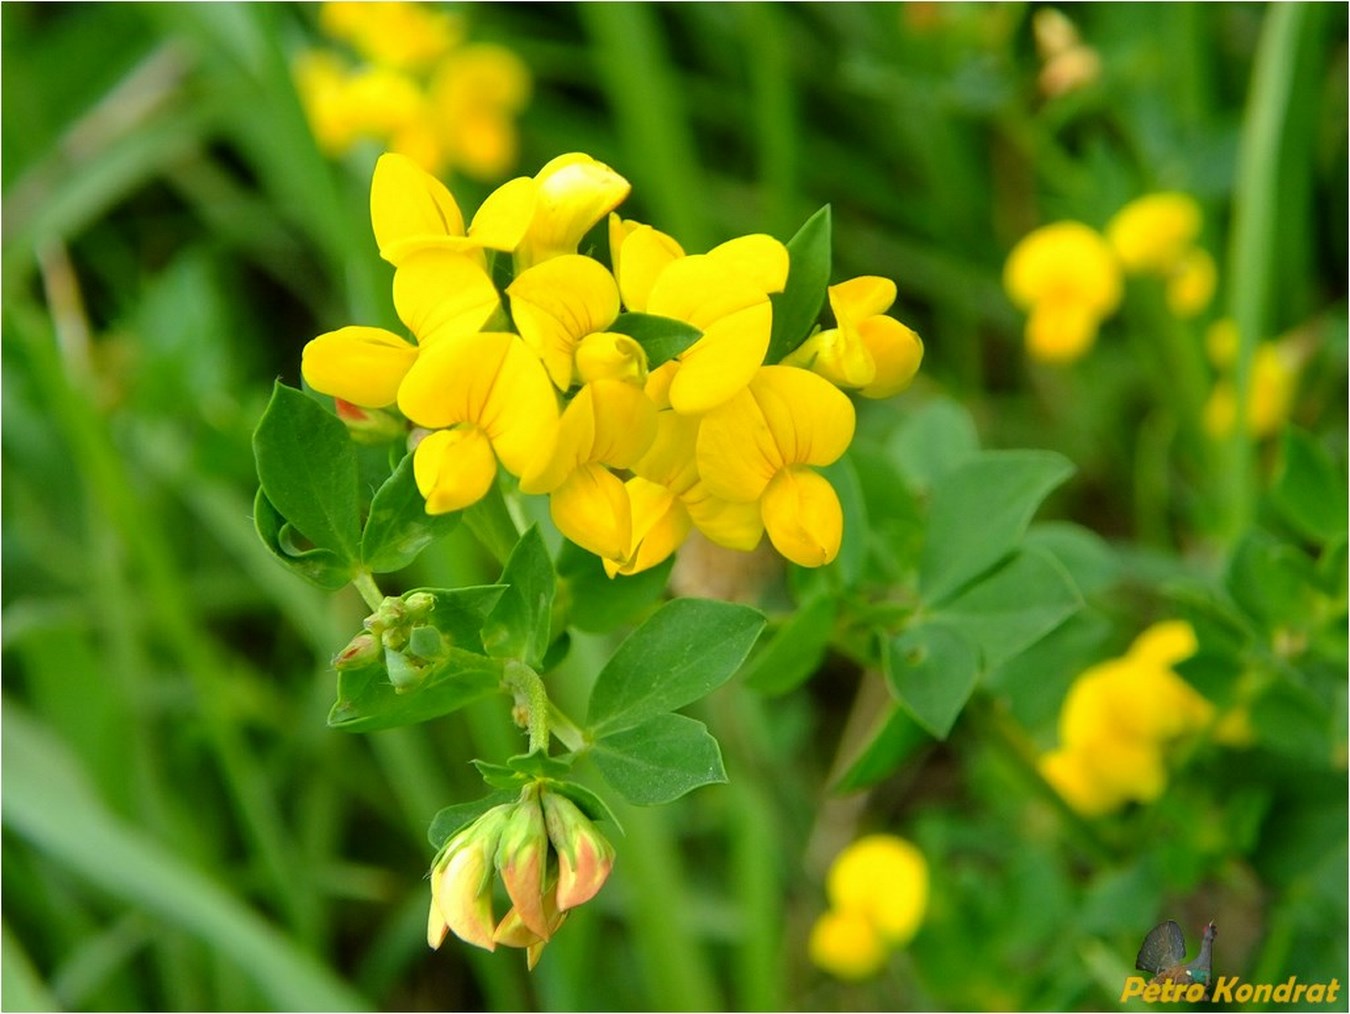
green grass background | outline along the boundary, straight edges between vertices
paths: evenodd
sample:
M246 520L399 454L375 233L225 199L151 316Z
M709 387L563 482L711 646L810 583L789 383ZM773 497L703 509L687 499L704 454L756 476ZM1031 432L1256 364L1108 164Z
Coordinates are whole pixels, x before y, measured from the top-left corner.
M314 9L276 4L7 4L0 11L3 34L3 936L5 1009L700 1009L1111 1008L1141 938L1166 900L1220 921L1219 954L1249 977L1346 978L1345 771L1275 763L1281 811L1244 796L1241 765L1214 790L1201 784L1100 852L1063 831L998 742L998 716L978 716L868 796L832 797L827 782L858 675L837 665L800 692L767 701L734 684L702 708L725 749L731 781L656 811L623 810L626 832L611 885L569 922L529 977L517 955L425 946L427 823L440 806L478 794L469 758L511 753L514 733L495 702L422 727L354 737L324 727L335 678L328 664L365 612L352 591L329 597L282 572L253 534L250 434L276 377L295 385L303 342L347 322L394 325L387 270L375 253L366 208L371 149L334 163L317 152L290 82L288 61L314 34ZM1071 456L1080 473L1053 508L1114 541L1146 597L1160 575L1208 567L1252 518L1262 457L1236 436L1209 470L1173 477L1174 393L1139 337L1109 323L1093 356L1066 374L1029 365L999 277L1006 252L1030 227L1065 216L1097 225L1147 189L1184 189L1199 198L1221 277L1219 304L1254 340L1312 320L1322 336L1294 417L1345 455L1346 13L1340 5L1100 4L1068 10L1104 62L1103 82L1053 102L1037 97L1030 5L712 4L473 5L473 35L515 48L535 73L535 97L521 121L523 173L564 151L584 150L618 168L635 186L624 212L673 234L691 251L754 230L787 237L822 203L834 207L834 280L872 272L898 281L897 314L924 335L928 355L914 391L877 410L893 414L942 391L969 408L988 447L1050 447ZM929 926L879 981L843 987L807 965L803 948L832 852L860 822L913 836L935 863ZM493 578L496 568L461 529L401 578L406 587ZM1067 674L1035 683L1028 710L1051 727ZM570 664L581 680L610 642L580 638ZM470 208L487 189L455 182Z

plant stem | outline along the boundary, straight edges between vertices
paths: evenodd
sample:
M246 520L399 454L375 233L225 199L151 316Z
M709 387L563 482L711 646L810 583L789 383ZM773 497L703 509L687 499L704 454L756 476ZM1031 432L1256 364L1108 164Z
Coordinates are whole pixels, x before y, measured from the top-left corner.
M372 610L377 610L385 598L375 583L372 575L368 572L359 572L351 582L361 595L367 606Z
M551 731L567 749L575 753L583 752L589 745L582 729L550 701L548 713Z
M518 704L523 704L528 713L527 726L529 737L529 752L541 751L547 755L549 742L551 704L542 680L532 668L513 658L506 663L501 685L515 696Z

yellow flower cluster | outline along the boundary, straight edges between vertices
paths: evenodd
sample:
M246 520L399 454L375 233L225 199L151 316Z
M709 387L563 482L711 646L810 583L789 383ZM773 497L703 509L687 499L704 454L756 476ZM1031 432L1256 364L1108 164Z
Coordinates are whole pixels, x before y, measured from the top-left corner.
M365 410L396 408L415 425L414 475L431 514L461 510L480 500L496 480L498 464L518 479L522 493L550 495L550 514L563 535L602 558L610 575L635 573L665 561L693 527L729 549L753 550L765 532L781 554L804 566L821 566L836 557L843 530L838 495L817 469L838 460L853 439L853 403L835 385L859 387L865 396L884 396L905 387L918 367L923 345L911 330L883 314L895 297L894 285L884 279L858 278L830 290L838 327L820 332L800 365L765 365L773 321L771 294L784 290L790 265L787 248L767 235L742 236L692 256L655 228L610 214L631 189L624 178L585 153L556 157L535 176L513 179L491 193L468 224L448 189L405 157L386 153L376 165L371 190L372 226L382 256L395 265L393 304L415 342L378 327L350 326L318 336L306 346L301 371L312 388ZM640 342L616 328L622 311L685 331L693 343L653 369ZM584 234L608 214L612 269L575 251ZM510 257L515 274L502 293L494 283L488 261Z
M1194 199L1182 193L1155 193L1130 202L1111 219L1103 235L1082 223L1067 221L1044 226L1027 235L1014 248L1004 266L1004 287L1014 304L1029 312L1025 334L1029 354L1044 362L1065 363L1078 359L1092 347L1100 324L1120 306L1124 274L1149 274L1164 279L1168 306L1178 318L1194 318L1210 304L1218 275L1212 257L1196 243L1201 227L1201 212Z
M1249 381L1246 418L1247 430L1253 438L1262 439L1277 432L1289 416L1297 389L1303 354L1292 340L1261 341L1254 350ZM1221 438L1231 433L1236 423L1237 401L1235 386L1231 373L1238 354L1238 335L1234 323L1226 318L1212 324L1206 334L1206 349L1212 364L1219 375L1204 408L1204 426L1212 437Z
M813 963L841 979L861 980L881 970L891 949L906 945L918 931L927 909L929 882L928 866L922 853L910 842L892 835L876 834L859 839L839 853L828 873L826 888L831 907L815 923L807 946Z
M1060 747L1040 758L1040 772L1074 810L1090 818L1114 811L1130 800L1145 803L1158 799L1166 785L1164 749L1171 742L1209 724L1214 714L1213 706L1172 670L1175 665L1194 654L1198 646L1193 629L1185 621L1166 621L1150 627L1136 639L1125 656L1095 665L1081 674L1069 690L1059 718Z
M514 119L528 101L531 84L527 68L515 54L500 46L483 43L466 44L464 19L456 14L401 0L380 3L330 2L319 6L320 27L329 37L347 44L365 62L356 66L335 51L313 50L296 61L295 76L300 97L319 145L329 154L342 154L363 140L373 141L410 158L431 173L453 169L479 179L497 179L513 166L518 154Z

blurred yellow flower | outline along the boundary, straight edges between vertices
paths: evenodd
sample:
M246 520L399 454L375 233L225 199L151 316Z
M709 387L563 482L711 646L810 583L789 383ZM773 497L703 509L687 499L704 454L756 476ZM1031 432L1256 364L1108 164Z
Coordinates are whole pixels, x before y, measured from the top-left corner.
M299 56L294 68L297 90L321 149L338 156L366 139L406 156L431 173L458 171L485 181L507 173L517 156L516 117L528 102L531 84L528 70L515 54L501 46L486 44L463 45L465 28L461 17L418 4L394 0L380 3L337 2L320 5L320 28L330 37L348 44L365 62L355 65L331 51L312 51Z
M841 979L857 981L872 977L884 967L888 955L885 942L873 924L862 913L827 910L819 916L810 933L808 948L810 958L815 965Z
M1163 753L1168 743L1210 725L1215 715L1213 706L1173 670L1174 666L1194 654L1198 647L1194 631L1185 621L1169 621L1153 625L1141 634L1123 657L1098 663L1082 673L1071 686L1061 710L1059 722L1060 747L1042 756L1039 765L1042 775L1075 811L1090 817L1105 815L1130 801L1149 803L1162 794L1167 781Z
M1176 192L1164 192L1146 195L1130 202L1114 215L1106 227L1107 239L1126 271L1133 273L1150 273L1166 275L1172 272L1193 246L1200 233L1202 218L1198 203L1187 194Z
M1206 250L1196 247L1184 254L1166 280L1166 299L1171 312L1179 318L1188 319L1198 315L1211 303L1217 284L1217 269L1213 259Z
M1261 342L1253 354L1247 404L1247 429L1252 438L1263 439L1278 432L1289 416L1297 389L1302 356L1290 341ZM1230 377L1222 376L1214 385L1204 408L1204 425L1212 437L1221 438L1231 433L1236 423L1237 402L1234 384Z
M1119 268L1106 241L1095 231L1081 223L1066 221L1042 227L1025 236L1010 253L1004 269L1004 288L1015 305L1030 312L1025 331L1028 353L1044 362L1067 363L1080 357L1093 345L1100 322L1118 307L1122 288Z
M843 979L862 979L876 973L884 965L889 949L906 945L916 934L927 911L930 872L923 854L910 842L889 834L872 834L859 839L840 852L828 871L826 889L831 908L821 915L812 930L809 946L810 957L817 966Z

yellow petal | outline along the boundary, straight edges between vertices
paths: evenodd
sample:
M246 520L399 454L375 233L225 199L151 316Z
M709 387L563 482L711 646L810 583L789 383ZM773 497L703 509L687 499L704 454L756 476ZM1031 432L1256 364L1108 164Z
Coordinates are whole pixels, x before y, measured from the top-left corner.
M694 255L673 262L662 271L651 288L645 312L670 317L690 323L706 332L711 325L723 318L753 306L769 304L766 292L745 274L711 255ZM632 237L625 246L632 244Z
M602 331L614 321L619 311L619 296L616 284L607 270L592 258L571 254L553 258L521 272L507 289L515 322L522 338L543 361L555 385L565 392L573 380L575 349L582 339L593 332Z
M851 981L862 981L880 972L886 965L888 950L885 942L876 928L865 914L849 911L838 911L831 909L821 914L813 925L808 942L808 953L813 964L838 978Z
M413 248L464 235L463 217L454 198L443 184L404 155L385 153L377 162L372 179L370 200L373 231L382 257L397 266Z
M697 470L710 492L719 498L741 502L757 501L770 481L785 464L783 454L759 404L748 387L703 418L697 434L696 450Z
M475 503L485 495L496 477L497 465L491 446L485 434L475 426L464 425L431 433L419 443L414 453L414 475L417 485L425 500L427 514L440 514L463 509Z
M667 488L635 476L624 484L630 500L632 520L632 543L627 554L627 561L605 559L604 563L608 576L630 575L647 570L662 563L677 549L689 532L691 525L690 517L683 503Z
M908 387L919 369L924 351L922 340L913 330L893 318L880 315L863 321L859 326L859 331L875 365L875 379L860 389L859 394L864 397L874 399L886 398L898 393Z
M680 366L670 383L669 396L672 407L681 414L699 414L709 411L726 402L748 384L762 364L770 339L772 324L772 308L766 299L713 321L704 331L704 335L679 357Z
M826 887L831 903L837 910L864 913L892 946L906 944L919 929L927 909L929 886L928 864L922 852L911 843L894 835L872 834L858 839L839 853L828 873Z
M696 442L700 424L698 419L666 410L657 412L653 439L647 451L633 467L633 471L639 476L679 494L686 493L698 480L696 457Z
M1086 817L1101 816L1121 806L1126 800L1119 792L1105 785L1098 779L1081 752L1062 748L1043 755L1038 764L1041 775L1075 811Z
M670 264L685 257L684 251L674 239L648 225L622 219L616 214L610 214L609 226L611 260L625 307L632 311L645 312L652 287L659 276Z
M595 439L587 459L622 469L632 468L652 445L656 430L657 410L641 388L621 380L600 380L585 386L583 393L590 393L595 422Z
M538 188L534 215L527 233L516 252L517 268L525 268L553 257L576 252L578 243L588 230L618 205L628 194L631 188L629 182L606 165L582 153L571 153L555 158L545 165L535 177Z
M700 482L691 487L681 499L694 525L711 541L726 548L747 552L754 550L763 538L764 526L759 502L735 502L715 497L708 493L706 485Z
M1217 269L1213 259L1207 251L1196 247L1184 254L1167 281L1166 297L1170 310L1178 317L1188 319L1199 314L1209 305L1217 284Z
M632 542L631 505L623 483L604 467L596 464L587 464L576 470L550 495L550 513L560 532L577 544L600 557L619 560L626 559Z
M828 294L831 307L837 322L846 318L858 322L875 315L883 313L891 307L895 300L897 292L895 283L887 278L876 276L860 276L829 287Z
M540 360L514 335L510 340L491 389L487 395L481 418L482 423L503 466L518 478L533 467L536 461L551 455L558 428L558 408L554 389Z
M479 332L436 343L424 348L399 389L398 404L403 414L420 426L438 430L462 422L480 423L488 399L511 344L519 340L513 335L496 332Z
M809 468L794 467L782 470L765 489L761 506L765 529L778 553L804 567L821 566L833 561L841 545L843 518L841 505L833 488L825 478Z
M503 251L513 251L521 242L534 215L537 190L536 182L528 177L520 177L503 184L485 199L471 222L469 235L486 248Z
M840 327L817 332L783 360L783 364L810 370L841 387L858 388L872 383L876 376L876 364L857 327Z
M587 335L577 346L574 357L576 373L583 384L603 379L625 380L640 386L644 386L647 378L647 356L641 345L628 335L600 331Z
M1139 635L1131 645L1128 654L1130 658L1144 664L1165 667L1171 667L1195 654L1198 649L1198 641L1193 627L1183 619L1155 623Z
M349 326L319 336L309 342L302 353L302 374L306 382L315 390L366 408L380 408L393 404L402 381L418 357L418 349L392 333L377 327Z
M714 248L706 255L725 270L731 271L751 281L764 293L783 292L789 272L789 254L784 244L772 237L763 233L734 238Z
M487 273L474 257L441 249L425 249L409 254L396 269L393 286L393 299L400 318L423 346L443 337L478 331L499 308L498 292Z

